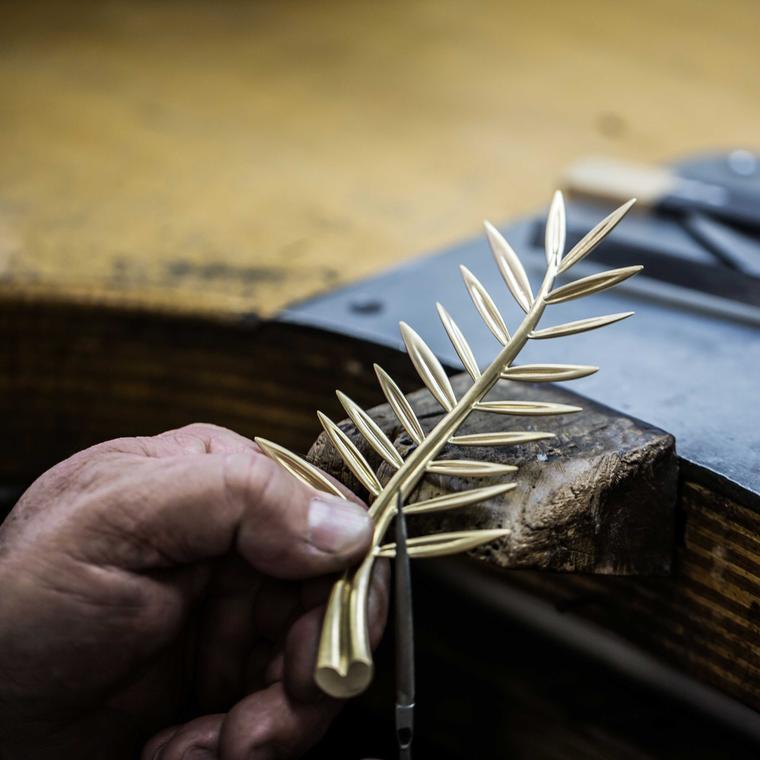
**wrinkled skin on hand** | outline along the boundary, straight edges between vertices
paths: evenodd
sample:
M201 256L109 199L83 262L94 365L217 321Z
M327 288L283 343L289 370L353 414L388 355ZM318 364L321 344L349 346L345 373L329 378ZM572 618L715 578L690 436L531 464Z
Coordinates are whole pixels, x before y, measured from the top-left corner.
M44 474L28 489L0 529L0 758L45 758L174 760L206 757L232 760L298 757L323 734L340 705L317 690L312 677L321 620L333 575L356 562L369 547L371 527L363 507L318 493L300 483L259 452L254 443L227 430L209 425L195 425L150 438L119 439L83 451ZM388 563L378 563L370 597L371 639L377 643L386 619Z

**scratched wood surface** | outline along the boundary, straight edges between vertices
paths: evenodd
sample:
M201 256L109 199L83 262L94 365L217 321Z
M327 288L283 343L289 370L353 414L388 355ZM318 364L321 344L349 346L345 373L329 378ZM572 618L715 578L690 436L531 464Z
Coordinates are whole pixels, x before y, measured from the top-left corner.
M563 165L578 156L596 152L654 161L708 146L753 145L760 117L757 70L760 3L639 0L635 3L474 0L466 4L447 0L364 2L154 2L147 0L55 3L33 0L0 4L0 297L97 302L232 317L242 313L271 315L284 305L475 232L484 216L500 219L535 208L546 200Z
M585 574L640 575L668 575L672 568L678 464L672 435L580 396L566 387L508 381L500 381L488 395L489 400L540 401L582 407L583 413L531 418L475 413L460 427L461 434L482 434L513 430L540 431L555 434L552 440L519 446L465 447L447 446L436 459L472 458L479 461L518 466L519 470L505 480L516 484L514 490L473 506L408 518L410 536L474 529L509 529L509 537L475 549L469 554L489 566L514 569L525 568ZM358 493L366 493L323 431L311 447L307 458ZM426 474L407 499L409 504L474 488L473 479ZM415 447L388 404L367 411L404 457ZM445 413L426 388L406 396L425 432L429 434ZM339 423L385 485L396 470L378 456L349 419ZM473 384L464 373L452 377L452 385L458 399ZM501 482L490 478L479 485Z

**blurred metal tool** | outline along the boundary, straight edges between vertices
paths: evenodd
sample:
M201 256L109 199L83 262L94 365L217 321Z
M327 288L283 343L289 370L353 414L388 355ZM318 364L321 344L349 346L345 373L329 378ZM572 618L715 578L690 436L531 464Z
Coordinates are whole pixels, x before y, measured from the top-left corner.
M614 208L620 197L638 196L637 211L627 221L625 229L612 235L612 254L609 246L604 253L608 263L643 263L649 277L727 300L760 308L760 157L744 149L727 154L705 155L668 167L632 164L611 159L584 159L571 166L564 174L564 187L572 199L568 207L568 242L571 246L585 234L587 221ZM535 231L535 240L542 239L543 229Z
M397 494L396 519L395 576L395 596L396 696L395 726L400 760L411 760L411 746L413 737L415 696L414 650L413 619L410 565L407 547L407 535L401 490Z
M578 161L567 169L563 178L564 187L576 195L606 200L615 206L631 197L638 197L638 209L647 208L677 215L693 213L704 214L720 219L728 225L747 228L757 231L760 227L760 196L748 188L732 183L682 177L671 169L665 167L631 163L607 158L590 158Z
M737 271L760 278L760 243L756 240L751 239L743 232L719 222L707 215L693 213L685 216L682 221L683 228L726 266Z
M715 297L731 308L731 303L750 305L755 312L760 308L760 277L748 270L760 265L760 243L705 215L692 215L685 219L659 214L630 214L623 228L614 230L603 254L605 265L620 267L643 262L647 277L691 291L690 301L701 311L702 294ZM579 242L593 223L610 211L609 206L584 200L572 200L567 207L567 244L570 248ZM533 222L530 238L532 246L543 245L544 223L540 217ZM758 320L754 316L751 323L756 324Z

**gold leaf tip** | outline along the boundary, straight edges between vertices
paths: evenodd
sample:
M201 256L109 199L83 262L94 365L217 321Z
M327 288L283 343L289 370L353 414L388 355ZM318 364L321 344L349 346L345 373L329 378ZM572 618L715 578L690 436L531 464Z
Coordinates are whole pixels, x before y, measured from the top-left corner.
M484 322L491 332L502 345L507 345L510 339L510 334L506 324L501 314L493 300L483 285L466 266L460 264L460 271L471 299Z
M378 495L382 489L381 483L365 458L349 437L337 424L321 411L317 411L318 418L328 438L346 465L367 490L374 496Z
M553 196L548 213L545 232L545 250L547 262L550 267L558 266L564 253L566 234L566 214L563 193L558 189Z
M451 411L456 404L456 397L448 377L442 365L433 352L420 336L402 320L400 327L403 341L409 356L420 378L439 404L447 411Z
M486 233L490 248L503 278L513 296L523 311L528 312L534 300L529 280L519 258L509 243L491 223L486 220L485 225Z
M446 332L465 369L473 380L475 381L481 374L475 357L470 346L465 337L456 323L442 304L437 301L436 308L439 316Z
M283 447L271 441L257 436L254 440L264 454L284 468L301 482L320 491L331 493L339 498L345 499L346 495L320 470L306 460Z
M403 466L403 459L394 447L392 442L372 418L356 403L340 390L336 390L336 394L341 404L358 431L381 458L396 468Z
M375 374L388 403L404 429L416 444L420 444L425 438L424 432L411 406L400 389L384 369L379 364L374 364Z
M578 333L612 324L632 316L635 312L634 311L625 312L575 321L542 329L529 333L529 338L534 339L541 339L561 337Z
M486 529L482 530L460 531L449 533L434 534L410 538L407 542L407 548L410 558L420 558L442 556L464 552L498 539L511 535L511 529ZM389 543L377 547L374 552L375 556L391 558L395 556L396 543Z
M549 292L544 298L545 303L549 304L560 303L604 291L617 285L640 272L644 268L640 265L634 265L611 270L598 272L589 276L576 280Z
M637 200L632 198L611 212L580 240L560 263L558 273L563 273L590 254L612 231L625 216Z

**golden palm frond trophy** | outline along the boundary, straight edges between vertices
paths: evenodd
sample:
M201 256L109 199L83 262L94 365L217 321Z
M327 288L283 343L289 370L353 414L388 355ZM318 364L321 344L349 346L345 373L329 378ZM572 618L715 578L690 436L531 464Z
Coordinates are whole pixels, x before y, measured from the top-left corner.
M529 382L554 382L581 378L598 370L591 366L546 364L512 365L527 341L555 338L603 327L630 316L632 312L600 316L538 329L545 307L608 289L638 272L642 267L633 266L602 272L555 287L555 280L590 253L625 215L635 201L629 201L605 218L565 256L565 208L561 193L556 192L550 207L545 233L546 267L544 278L535 296L520 260L507 241L489 222L485 223L487 237L501 275L525 316L512 335L485 286L465 267L461 267L464 282L477 311L503 348L485 369L479 368L468 342L443 305L437 305L442 324L473 384L458 400L442 366L429 347L411 327L401 321L401 334L410 358L423 383L446 412L435 427L426 434L406 398L389 375L376 364L377 377L387 401L415 445L404 459L370 415L338 390L338 397L351 420L370 446L396 471L384 486L357 447L333 421L318 411L318 416L328 438L352 472L371 495L370 514L374 522L373 546L359 566L336 582L329 599L322 629L314 680L327 694L342 698L355 696L370 684L374 672L367 625L367 599L373 564L378 557L394 557L394 544L382 542L396 511L396 493L406 502L420 479L427 473L476 478L508 475L518 468L508 465L473 460L436 458L447 444L462 446L505 446L532 442L553 437L550 433L516 431L457 435L458 429L472 412L525 416L557 415L580 411L578 407L560 404L518 401L486 401L486 396L500 379ZM414 537L408 540L409 557L432 557L462 552L508 535L507 530L474 530ZM468 506L503 494L515 487L515 483L503 483L442 496L404 506L405 516ZM316 488L343 496L330 480L308 462L272 442L257 437L260 448L299 479Z

